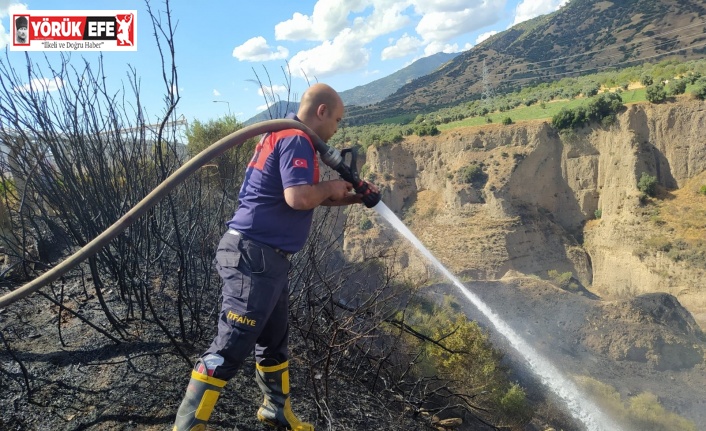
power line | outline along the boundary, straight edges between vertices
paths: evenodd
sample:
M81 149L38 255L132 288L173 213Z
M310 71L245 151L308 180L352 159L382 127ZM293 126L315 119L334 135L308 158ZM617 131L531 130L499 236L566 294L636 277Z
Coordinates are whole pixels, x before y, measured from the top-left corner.
M607 60L625 56L625 53L606 56L600 57L594 57L590 59L592 61ZM674 43L674 39L656 44L647 46L640 46L635 48L651 48L653 49L665 45ZM555 66L550 66L542 68L530 70L533 72L552 69L558 67L562 67L559 65ZM686 38L699 35L704 34L703 32L686 35L682 36ZM603 50L597 50L592 52L597 52L606 51L612 49L620 49L618 48L610 47ZM577 57L590 54L588 53L584 53L580 54L577 54L569 57ZM539 63L519 63L526 66ZM568 56L563 58L569 58Z
M539 64L578 57L585 55L591 54L614 49L619 49L620 47L613 46L586 52L565 56L536 62L526 63L528 65ZM657 34L633 41L629 42L629 44L635 44L640 43L644 41L648 41L669 34L682 31L689 28L701 25L706 25L706 20L700 22L676 29ZM699 34L703 34L703 31L699 32L693 35Z
M643 61L663 56L690 49L695 49L701 47L706 46L706 42L700 44L682 48L642 58L632 60L628 60L610 65L602 66L598 66L590 68L548 75L513 79L504 79L504 81L514 82L527 81L544 78L580 73L596 70L600 70L614 68L618 66L639 61Z
M523 82L575 74L582 74L588 72L613 68L632 63L640 62L672 54L690 49L695 49L706 46L706 42L695 45L692 45L644 57L640 57L602 66L598 66L559 73L540 75L530 77L516 78L507 77L509 73L503 73L502 77L496 78L495 83L508 83ZM654 49L666 44L675 43L687 43L683 39L690 38L705 34L703 31L691 33L685 35L680 33L686 29L706 24L706 20L639 39L628 43L634 45L633 49ZM507 69L513 66L526 66L551 62L619 49L616 45L591 51L530 63L524 62L520 59L501 65ZM484 60L482 83L483 87L482 98L487 96L486 88L492 90L492 84ZM654 41L658 38L673 33L678 33L678 37L676 39L648 45L643 42ZM444 86L446 91L469 86L468 80L455 83L449 83ZM611 55L603 57L592 58L591 61L608 60L613 59L621 55ZM537 72L562 67L564 65L557 65L526 72ZM367 114L360 114L348 118L353 119Z

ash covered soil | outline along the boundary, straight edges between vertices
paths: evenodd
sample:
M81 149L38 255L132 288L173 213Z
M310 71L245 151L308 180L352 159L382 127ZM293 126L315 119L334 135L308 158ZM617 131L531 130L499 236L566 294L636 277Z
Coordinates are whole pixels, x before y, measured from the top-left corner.
M204 341L192 346L180 345L187 358L182 357L153 321L131 321L119 345L65 310L59 317L59 307L37 293L0 311L0 430L169 430L189 377L191 362L204 350L214 328L205 328ZM488 304L494 312L567 377L587 376L614 386L624 398L647 392L654 393L666 409L694 422L698 429L706 429L706 339L687 311L669 294L650 294L623 301L603 301L587 292L566 292L538 279L520 278L467 283L471 291ZM363 383L350 378L345 371L336 371L326 383L306 367L306 352L296 332L292 331L291 361L293 410L303 419L314 423L317 430L430 430L428 419L412 417L392 401L393 396L379 389L372 391ZM209 430L265 431L254 416L262 396L254 381L254 363L250 359L226 388L211 419ZM64 304L115 337L95 297L86 294L79 282L65 283ZM508 363L524 386L539 392L543 387L526 367L524 360L505 340L490 329L494 343L507 355ZM429 290L438 295L445 293L455 296L471 318L490 328L488 320L453 286L438 285ZM121 309L117 295L108 289L105 297L111 309ZM162 315L174 306L158 296L157 314ZM480 430L489 428L466 423L459 430ZM527 430L547 429L528 425ZM582 430L578 426L563 431Z
M565 291L539 279L518 277L495 281L466 283L466 286L533 348L569 379L578 376L587 376L613 386L620 394L623 400L647 392L654 394L664 408L693 422L698 430L706 430L706 338L690 313L680 305L676 298L668 294L652 293L625 300L604 301L587 291ZM468 316L488 328L494 343L504 352L519 378L526 386L540 385L527 363L509 343L505 337L499 335L487 318L453 286L441 285L434 288L435 293L458 296ZM593 400L599 407L603 400Z
M119 345L65 310L59 318L59 307L41 295L35 294L0 311L0 431L171 430L174 417L188 382L192 362L206 347L212 335L207 334L198 346L181 346L189 361L180 355L154 322L132 321ZM313 423L317 430L430 430L424 420L416 420L405 414L401 405L397 410L383 392L373 393L361 383L348 378L345 373L335 373L326 383L304 366L304 348L293 330L291 352L292 401L294 411L303 419ZM254 380L254 360L249 360L225 388L211 419L208 430L260 431L268 429L258 422L255 415L262 396ZM66 284L64 304L113 335L97 301L75 282ZM107 304L117 311L120 306L115 293L106 291Z

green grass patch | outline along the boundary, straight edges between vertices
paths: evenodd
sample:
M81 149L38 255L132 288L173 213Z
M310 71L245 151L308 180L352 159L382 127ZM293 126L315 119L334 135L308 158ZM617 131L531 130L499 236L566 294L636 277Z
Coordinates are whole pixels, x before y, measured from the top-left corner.
M503 112L496 111L485 116L467 118L463 120L439 125L438 129L443 132L460 127L468 127L488 125L486 118L490 118L494 124L501 124L503 119L510 117L514 123L536 120L549 120L555 115L560 112L562 108L572 109L582 105L586 102L587 98L578 98L571 100L559 100L545 103L543 109L541 104L537 103L530 106L522 106ZM637 89L624 91L620 94L624 104L646 102L646 91L644 87Z
M410 113L408 114L404 114L392 117L376 122L376 124L396 124L403 125L411 123L417 117L418 113Z

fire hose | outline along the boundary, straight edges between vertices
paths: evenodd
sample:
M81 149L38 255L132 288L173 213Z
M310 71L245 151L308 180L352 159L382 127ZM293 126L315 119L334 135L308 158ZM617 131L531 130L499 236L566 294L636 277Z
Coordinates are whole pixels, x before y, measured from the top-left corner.
M312 130L302 123L294 120L281 119L261 122L241 129L219 140L192 158L173 173L125 214L102 233L55 267L17 289L0 297L0 308L5 307L33 293L48 284L54 281L86 259L94 255L161 200L179 184L205 164L232 148L239 146L249 139L265 133L270 133L286 129L298 129L306 133L311 139L323 162L338 172L342 178L352 184L356 193L361 194L363 202L370 209L380 201L380 195L369 188L368 183L360 179L355 165L356 155L354 150L348 149L340 151L324 143ZM351 161L347 166L344 158L350 153Z

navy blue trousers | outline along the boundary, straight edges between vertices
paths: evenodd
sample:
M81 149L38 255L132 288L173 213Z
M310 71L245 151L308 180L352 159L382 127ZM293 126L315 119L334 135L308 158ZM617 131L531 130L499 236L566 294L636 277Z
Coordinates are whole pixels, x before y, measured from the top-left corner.
M254 350L257 363L272 359L278 364L288 360L288 273L290 266L289 259L272 248L248 239L231 230L224 235L219 243L216 254L216 268L223 282L222 304L218 322L218 332L211 345L201 358L214 354L223 357L223 362L208 373L214 377L225 380L232 378L243 362Z

